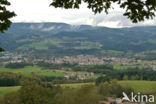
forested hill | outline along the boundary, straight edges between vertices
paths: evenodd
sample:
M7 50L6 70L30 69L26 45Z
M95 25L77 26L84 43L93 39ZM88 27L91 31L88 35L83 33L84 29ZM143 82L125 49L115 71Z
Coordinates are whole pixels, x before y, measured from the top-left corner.
M32 50L37 53L55 54L62 54L66 55L71 54L75 55L76 54L101 54L106 52L107 51L113 52L111 51L120 52L135 52L152 51L156 50L156 26L141 27L123 28L116 28L97 27L85 25L76 26L62 23L14 23L11 27L4 35L0 35L0 42L1 42L0 46L9 51L30 51Z

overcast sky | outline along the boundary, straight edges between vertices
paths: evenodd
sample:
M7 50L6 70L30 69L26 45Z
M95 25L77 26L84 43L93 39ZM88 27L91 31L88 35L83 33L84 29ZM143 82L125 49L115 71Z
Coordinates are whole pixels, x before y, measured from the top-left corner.
M132 24L130 20L123 16L122 17L123 11L123 10L117 7L119 6L115 5L114 4L115 9L114 10L110 10L109 14L107 16L104 12L100 14L96 15L93 14L91 10L87 9L85 4L84 3L81 7L81 9L70 10L60 9L62 8L57 9L52 7L49 7L49 3L50 4L52 0L8 0L10 1L12 5L8 8L12 11L16 11L14 12L18 15L12 19L12 21L17 22L62 22L70 24L77 24L75 25L85 24L97 26L100 26L115 27L115 28L120 27L134 26L143 25L156 25L156 18L155 16L154 20L150 20L136 24Z

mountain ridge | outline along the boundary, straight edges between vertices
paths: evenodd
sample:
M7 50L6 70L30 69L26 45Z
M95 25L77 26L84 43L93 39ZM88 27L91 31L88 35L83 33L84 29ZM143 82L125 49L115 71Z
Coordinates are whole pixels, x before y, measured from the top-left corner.
M1 35L0 38L1 45L5 50L17 52L29 50L30 51L35 51L36 53L40 53L49 54L50 53L54 55L59 54L74 54L72 55L79 54L101 54L111 50L119 52L135 52L133 53L148 51L155 51L156 49L156 26L143 26L139 27L123 28L117 28L99 27L87 25L73 25L61 23L13 23L11 27L5 34L6 35Z

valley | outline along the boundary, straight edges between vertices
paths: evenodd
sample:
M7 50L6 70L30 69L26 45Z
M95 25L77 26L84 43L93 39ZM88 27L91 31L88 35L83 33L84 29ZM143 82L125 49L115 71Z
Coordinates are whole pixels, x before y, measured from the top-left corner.
M76 104L80 104L79 101L83 102L87 101L83 104L89 104L91 98L92 102L103 101L110 97L114 98L121 97L123 92L129 93L133 91L134 93L140 92L144 94L151 94L156 95L156 50L156 26L128 27L130 28L112 28L84 25L71 25L63 23L13 23L10 29L4 34L0 36L0 45L5 51L0 53L0 103L8 99L13 102L20 102L20 99L27 97L31 97L38 96L46 102L50 101L46 104L63 104L61 103L70 104L67 102L75 102L77 100ZM90 98L86 98L87 94ZM54 100L48 100L52 98ZM35 95L28 96L32 94Z

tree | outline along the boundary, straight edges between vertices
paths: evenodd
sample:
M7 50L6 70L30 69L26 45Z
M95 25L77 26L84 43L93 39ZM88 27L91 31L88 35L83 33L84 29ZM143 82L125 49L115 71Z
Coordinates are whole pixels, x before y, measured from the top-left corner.
M124 75L123 80L128 80L128 75Z
M15 13L13 12L11 12L5 8L10 5L10 4L11 3L6 0L0 0L0 32L2 32L3 34L4 30L6 30L10 27L11 23L10 18L14 17L15 15ZM1 51L2 51L1 47L0 50Z
M125 13L123 15L127 17L132 20L133 23L138 23L136 22L144 21L146 19L153 19L154 15L155 17L156 5L156 0L122 0L124 1L118 0L54 0L51 4L51 6L53 6L57 8L60 7L67 9L69 9L74 8L79 9L81 4L83 3L81 2L87 3L88 5L87 7L92 10L95 14L100 13L103 11L105 11L108 15L108 11L110 8L114 8L112 6L113 3L118 3L119 6L125 10Z
M0 49L0 52L4 51L1 47Z
M133 93L133 89L131 87L127 86L121 86L118 82L117 80L111 80L113 81L101 83L99 86L99 90L100 94L101 94L105 97L121 97L122 96L122 92L124 92L129 95L132 91Z
M1 100L0 98L0 104L97 104L100 99L101 101L102 97L98 92L98 88L94 85L86 85L79 87L81 88L71 89L65 88L65 89L57 86L53 86L53 88L48 88L38 84L34 82L24 83L18 91L6 94Z
M105 82L110 82L111 78L107 76L101 76L97 78L96 81L96 85L100 85L98 84Z
M102 98L100 94L99 94L96 86L94 85L85 85L83 86L79 87L81 88L77 88L73 90L68 90L66 88L66 92L65 90L61 95L56 96L56 102L55 100L54 104L98 104L98 100L99 102Z
M6 30L10 27L11 23L10 18L14 17L15 15L15 13L13 12L8 11L6 8L6 6L9 6L10 4L11 3L6 0L0 0L0 32L2 32L3 34L4 30ZM1 47L0 49L0 52L4 51Z

